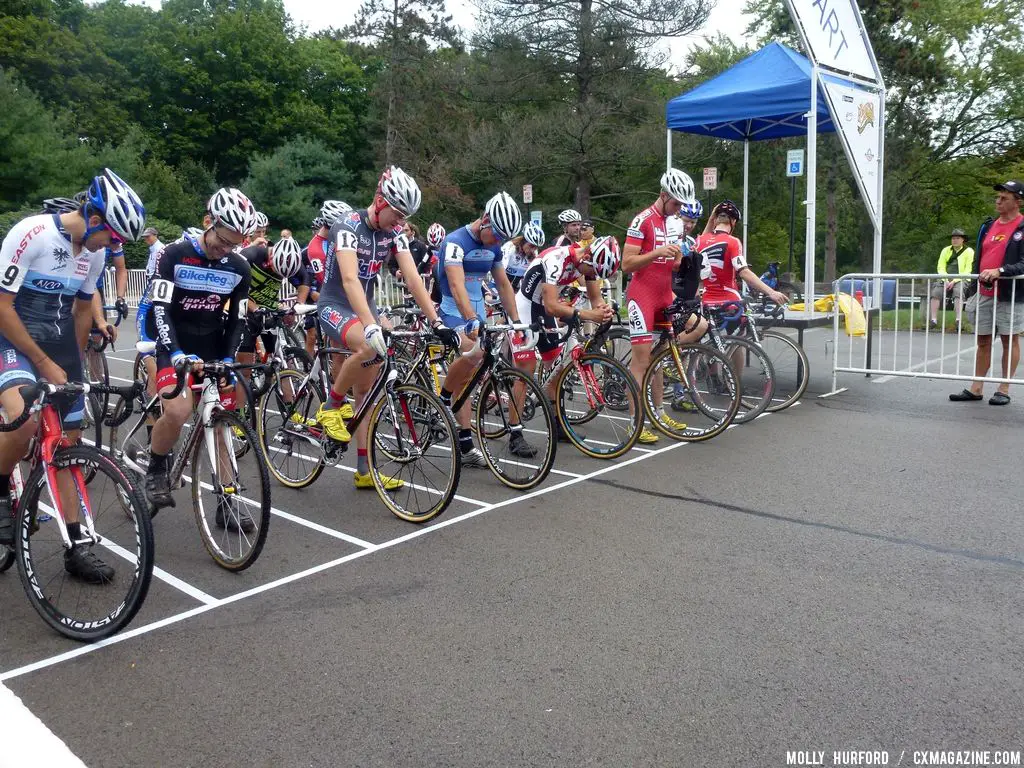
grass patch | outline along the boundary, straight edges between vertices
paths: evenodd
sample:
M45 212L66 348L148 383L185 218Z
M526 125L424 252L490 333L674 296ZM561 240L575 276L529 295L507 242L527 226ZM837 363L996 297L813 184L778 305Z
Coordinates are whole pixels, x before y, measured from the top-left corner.
M911 330L924 330L926 323L919 308L901 308L900 309L882 311L876 319L872 318L876 328L883 330ZM956 333L956 313L952 309L938 312L938 325L932 332L940 332L943 325L947 333ZM966 318L966 312L964 312L964 324L965 330L971 327Z

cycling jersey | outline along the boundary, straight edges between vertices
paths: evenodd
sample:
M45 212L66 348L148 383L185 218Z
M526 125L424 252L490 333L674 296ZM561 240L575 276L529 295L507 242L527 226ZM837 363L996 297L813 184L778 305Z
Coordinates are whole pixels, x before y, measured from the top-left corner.
M280 302L280 292L284 279L270 266L270 256L268 246L256 245L243 249L240 254L248 262L250 270L250 284L248 296L252 303L259 307L269 309L276 309ZM310 279L304 265L300 267L299 271L288 279L289 284L296 288L306 285L310 285Z
M325 272L327 243L329 239L317 234L310 241L303 251L303 259L310 276L312 290L319 292L322 286Z
M630 323L631 342L636 345L653 342L653 330L669 325L663 313L675 298L672 289L674 263L671 258L663 256L656 259L634 273L626 291L627 311ZM669 243L670 230L665 216L658 212L655 204L640 212L634 219L627 231L626 246L638 246L641 254L646 254ZM674 239L678 237L673 228L671 234Z
M408 240L398 227L387 230L376 229L370 226L366 209L352 212L337 220L331 228L328 240L325 276L318 301L318 315L322 328L335 343L342 344L348 328L359 320L345 292L338 263L337 252L341 250L352 250L356 252L358 278L364 292L371 313L376 317L377 311L373 296L374 281L384 263L394 254L409 250Z
M486 246L473 235L468 225L448 234L442 243L436 277L441 298L440 307L442 319L448 327L456 327L465 323L451 290L446 270L447 266L456 265L461 266L464 272L466 290L474 311L481 323L485 322L486 314L483 297L483 284L492 270L501 269L502 257L500 245Z
M161 241L157 240L154 244L148 247L148 258L145 270L145 276L147 285L152 278L156 271L158 257L160 253L166 246Z
M577 245L548 248L532 261L524 274L516 298L519 317L522 322L542 325L548 329L554 329L557 325L554 317L544 309L543 285L564 287L586 279L572 258ZM557 334L548 331L540 333L536 346L543 360L549 361L558 355L560 348ZM512 344L513 357L517 360L529 360L532 355L532 337L524 344Z
M710 266L711 274L705 281L705 293L702 298L703 304L715 304L742 299L740 292L736 289L736 281L739 271L747 266L743 254L742 245L738 239L725 232L716 232L702 235L697 240L696 248L707 260Z
M72 308L75 299L91 300L98 279L102 277L104 252L83 250L74 257L71 237L62 226L58 215L45 214L26 218L11 228L0 247L0 290L15 295L14 305L16 312L29 334L37 343L50 342L65 338L74 340L75 332Z
M555 237L552 241L550 247L562 247L574 244L574 242L568 234L563 233Z
M232 358L239 342L241 330L240 311L249 293L250 283L249 262L234 250L218 260L208 260L196 239L186 233L182 240L165 248L150 290L151 310L147 318L147 335L157 341L158 351L165 352L172 358L180 353L197 354L200 349L208 356L213 349L218 358ZM232 307L225 321L224 310L229 300Z
M513 242L509 241L502 246L502 265L514 289L518 290L524 275L531 262L531 258L522 251L521 246L517 247Z

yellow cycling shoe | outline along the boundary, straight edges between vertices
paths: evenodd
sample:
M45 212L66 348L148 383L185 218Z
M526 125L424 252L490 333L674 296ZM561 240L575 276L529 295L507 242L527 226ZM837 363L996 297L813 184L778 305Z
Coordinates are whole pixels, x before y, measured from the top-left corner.
M375 488L372 476L368 473L363 475L357 471L354 475L356 489L371 489ZM390 491L396 490L400 488L404 485L404 481L391 477L380 475L381 480L385 490Z
M289 421L294 424L301 426L316 426L317 422L315 419L305 419L297 412L293 412L289 418Z
M349 402L344 402L338 410L339 412L346 421L354 417L354 409L353 405Z
M236 425L232 425L231 430L235 438L240 439L244 439L245 435L243 431L240 427Z
M316 422L323 427L326 434L333 440L346 443L351 440L351 436L345 424L344 418L340 409L327 409L321 404L316 415Z
M652 444L657 442L660 440L659 436L654 433L649 429L644 427L639 437L638 442L642 444Z
M680 432L687 430L687 424L674 419L663 412L660 417L660 423L672 430Z

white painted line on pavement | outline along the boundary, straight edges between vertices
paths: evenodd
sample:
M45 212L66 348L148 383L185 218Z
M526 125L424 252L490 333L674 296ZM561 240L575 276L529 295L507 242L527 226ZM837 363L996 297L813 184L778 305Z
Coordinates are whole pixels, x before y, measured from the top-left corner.
M950 358L960 357L965 354L973 353L978 347L972 346L940 357L929 359L908 367L899 369L902 372L911 372L920 369L926 370L931 364L940 362ZM873 379L871 384L881 384L900 377L896 375L884 375Z
M552 467L550 471L553 474L557 474L565 476L577 478L582 477L579 473L575 473L567 471L557 469Z
M3 715L5 730L8 736L0 753L0 768L86 768L85 764L71 752L67 745L24 705L20 699L5 686L0 685L0 711ZM15 733L18 738L9 738Z
M276 508L272 507L271 512L275 515L292 522L365 549L373 549L377 545L301 517L285 512Z

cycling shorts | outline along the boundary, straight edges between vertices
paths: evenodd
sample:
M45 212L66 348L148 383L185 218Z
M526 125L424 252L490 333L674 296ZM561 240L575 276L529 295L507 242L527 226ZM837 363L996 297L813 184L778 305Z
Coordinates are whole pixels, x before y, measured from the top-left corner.
M441 311L439 317L444 325L448 328L462 332L468 321L460 315L456 314L451 314ZM486 322L486 307L483 299L476 301L471 300L472 307L476 314L478 319L483 326Z
M672 327L663 312L676 299L669 282L659 285L651 285L634 278L627 288L626 295L631 344L653 344L655 332Z
M323 333L331 340L333 346L344 349L348 349L344 340L350 328L361 322L355 312L346 304L323 299L322 294L316 315ZM370 312L375 318L379 315L373 297L366 297Z
M16 387L35 384L38 379L38 372L28 357L17 349L5 338L0 335L0 392ZM81 355L73 335L64 340L49 344L39 344L40 349L55 363L64 370L69 382L82 382L84 378ZM84 414L84 395L54 398L54 403L63 421L64 428L69 430L79 428Z
M557 321L545 311L543 305L534 303L520 293L516 297L518 314L521 322L540 325L545 329L539 332L531 330L525 332L525 337L522 343L517 343L515 335L512 336L511 349L514 361L519 362L534 360L539 356L545 362L550 362L556 358L561 351L562 346L557 330Z
M251 318L247 318L244 322L239 346L237 352L242 353L251 354L255 353L257 336L262 339L264 350L269 354L273 354L276 348L277 337L276 333L269 331L264 331L261 323L257 321L255 323Z
M222 336L218 333L199 336L178 335L178 339L182 352L187 355L193 355L204 361L215 361L221 358L221 348ZM157 363L157 390L159 391L167 386L175 386L177 379L170 355L170 351L158 346L156 355Z

